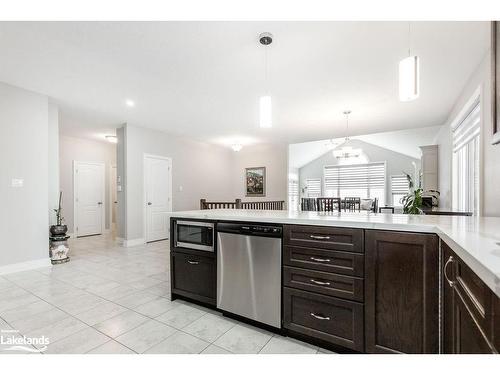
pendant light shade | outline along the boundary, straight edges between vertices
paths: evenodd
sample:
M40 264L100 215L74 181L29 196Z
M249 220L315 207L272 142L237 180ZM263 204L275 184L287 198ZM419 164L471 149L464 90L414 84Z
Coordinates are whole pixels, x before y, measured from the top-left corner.
M409 56L401 60L399 64L399 93L400 101L411 101L417 99L419 96L419 60L418 56Z
M259 40L260 44L264 46L265 50L265 75L266 95L260 97L260 101L259 105L260 109L260 128L272 128L272 102L271 97L269 94L268 69L268 50L269 46L273 41L273 34L266 32L259 35Z
M346 116L346 136L344 141L341 145L342 147L338 149L334 149L332 152L333 156L338 159L347 159L356 158L360 157L362 153L362 149L358 148L353 148L350 141L349 134L349 116L351 112L350 110L347 110L342 113Z
M272 105L271 96L265 95L267 96L264 96L260 97L260 127L263 128L271 128L272 126Z

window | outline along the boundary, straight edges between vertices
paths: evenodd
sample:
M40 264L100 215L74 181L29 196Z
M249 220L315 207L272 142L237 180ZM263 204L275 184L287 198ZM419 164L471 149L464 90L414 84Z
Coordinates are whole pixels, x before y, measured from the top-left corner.
M289 200L289 204L290 210L294 211L298 210L299 204L299 185L297 180L291 179L290 178L288 186L289 192L288 190Z
M380 206L385 204L385 163L370 163L368 164L329 166L325 166L324 171L324 188L325 196L330 197L338 197L342 198L347 197L374 198L378 198Z
M312 198L317 198L321 196L321 179L307 179L306 181L307 193L307 197Z
M392 205L395 207L402 207L401 200L409 191L409 183L406 175L392 175L391 178L391 185Z
M452 129L453 165L452 206L454 210L473 212L475 215L479 215L479 175L480 143L480 104L477 100L471 107L472 108L458 125Z

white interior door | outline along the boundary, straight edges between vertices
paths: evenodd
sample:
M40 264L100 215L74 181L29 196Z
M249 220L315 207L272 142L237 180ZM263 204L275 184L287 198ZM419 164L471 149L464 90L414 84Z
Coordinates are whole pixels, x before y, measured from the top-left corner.
M75 162L74 167L74 188L75 210L75 230L76 236L84 236L102 234L104 227L104 214L105 182L105 167L103 163L80 162Z
M144 156L145 179L144 184L145 188L146 226L146 242L167 239L169 234L169 214L172 210L171 203L171 160L167 158L151 156Z

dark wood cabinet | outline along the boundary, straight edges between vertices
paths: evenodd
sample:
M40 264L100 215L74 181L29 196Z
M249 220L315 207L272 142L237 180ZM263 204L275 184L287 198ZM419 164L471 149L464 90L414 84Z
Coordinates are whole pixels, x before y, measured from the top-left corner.
M362 351L364 346L363 339L363 304L359 303L289 288L284 288L283 296L284 302L284 327L293 331L310 337L358 351Z
M196 255L192 253L171 252L171 272L172 294L174 298L177 294L197 301L213 305L216 305L216 259L214 256L210 257L200 255Z
M500 317L496 315L495 306L499 299L479 278L443 241L441 245L443 257L442 284L443 301L442 312L442 322L443 352L447 354L487 354L496 353L495 344L495 324Z
M438 259L439 253L437 236L432 234L370 230L365 230L365 350L369 353L439 353L439 283L438 279L439 267Z

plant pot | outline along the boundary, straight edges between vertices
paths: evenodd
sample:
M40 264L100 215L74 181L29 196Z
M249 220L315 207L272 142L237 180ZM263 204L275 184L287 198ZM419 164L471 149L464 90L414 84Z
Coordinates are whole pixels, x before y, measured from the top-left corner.
M66 225L52 225L50 228L50 233L54 236L60 236L66 234L66 233L68 229Z

